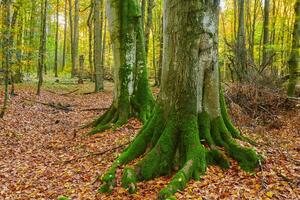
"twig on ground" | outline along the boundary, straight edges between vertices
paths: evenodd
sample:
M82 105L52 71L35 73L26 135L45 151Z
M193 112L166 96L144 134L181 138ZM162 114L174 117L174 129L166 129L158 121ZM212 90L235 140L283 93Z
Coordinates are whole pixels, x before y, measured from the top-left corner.
M73 108L72 110L71 105L64 105L60 103L56 103L52 102L47 103L43 102L30 99L23 98L23 101L27 101L36 103L47 106L60 110L69 111L73 111Z
M60 161L63 163L69 163L73 161L78 161L78 160L94 156L102 155L111 151L113 151L123 147L129 144L132 141L128 141L128 142L122 144L118 146L116 146L112 148L108 149L98 152L89 153L86 155L75 158L73 158L68 160Z

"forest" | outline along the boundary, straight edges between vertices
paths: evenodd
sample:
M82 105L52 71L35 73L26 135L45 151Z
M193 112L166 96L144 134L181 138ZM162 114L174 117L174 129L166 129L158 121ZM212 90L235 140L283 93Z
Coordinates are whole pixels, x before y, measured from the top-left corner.
M104 199L122 200L157 199L161 200L188 199L208 200L221 199L300 199L300 4L300 0L51 0L0 0L0 199L18 200L41 199L69 200Z

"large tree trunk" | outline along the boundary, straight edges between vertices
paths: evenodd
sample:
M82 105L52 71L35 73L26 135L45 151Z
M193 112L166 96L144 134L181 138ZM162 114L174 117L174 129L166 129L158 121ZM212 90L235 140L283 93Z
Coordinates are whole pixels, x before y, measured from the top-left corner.
M299 65L299 61L300 35L300 0L297 0L295 6L295 18L293 34L292 49L288 63L289 69L289 76L288 93L287 91L288 96L294 96L295 94L295 90L297 82L300 72Z
M114 62L114 79L115 83L114 92L114 97L112 105L106 113L98 119L93 122L94 130L89 133L92 134L99 132L112 127L112 125L117 127L127 122L129 118L133 116L138 117L141 121L146 122L150 115L153 105L153 98L148 84L146 64L146 57L144 43L144 36L141 21L141 12L139 4L137 0L128 0L116 1L112 0L107 2L107 7L108 19L112 43Z
M45 1L41 1L41 25L40 44L39 50L38 67L38 80L37 95L40 95L40 92L43 81L43 69L45 69L45 65L46 47L46 32L47 12L48 0L43 0Z
M98 92L103 90L104 89L103 82L103 68L101 64L102 63L101 59L102 51L102 26L100 17L101 8L102 10L101 3L102 3L101 0L94 0L94 58L95 78L95 92Z
M179 190L183 190L187 182L193 178L197 180L200 174L205 172L208 164L217 164L224 168L229 168L229 162L226 156L216 146L224 147L225 151L238 162L245 171L252 171L259 163L257 154L251 149L241 147L233 138L241 138L240 134L233 127L228 117L223 96L220 90L218 59L218 4L213 1L205 1L193 0L189 1L175 0L164 0L164 53L161 90L154 112L150 120L146 123L130 146L124 151L102 178L103 184L99 191L104 192L110 192L115 182L115 172L118 167L125 164L142 155L144 157L132 168L125 168L121 184L131 192L136 190L135 182L170 174L175 169L180 169L167 186L159 194L159 199L168 199ZM207 149L201 142L208 144Z

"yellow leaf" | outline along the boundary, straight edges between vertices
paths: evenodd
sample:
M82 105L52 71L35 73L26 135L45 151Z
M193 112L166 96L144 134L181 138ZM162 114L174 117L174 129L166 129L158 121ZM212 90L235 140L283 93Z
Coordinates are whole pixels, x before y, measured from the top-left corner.
M274 194L270 191L268 191L266 194L266 196L270 197L271 199L273 195Z

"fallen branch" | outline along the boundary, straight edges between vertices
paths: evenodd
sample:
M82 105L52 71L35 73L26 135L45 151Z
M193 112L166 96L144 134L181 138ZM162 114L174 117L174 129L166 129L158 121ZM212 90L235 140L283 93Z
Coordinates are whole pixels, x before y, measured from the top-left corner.
M105 107L107 108L91 108L83 109L79 110L82 112L87 111L101 111L109 109L109 107Z
M48 92L59 95L64 96L68 96L66 95L72 94L78 91L80 89L75 89L75 90L65 93L59 93L49 90L45 90Z
M125 143L115 147L108 149L98 152L89 153L86 155L75 158L73 158L68 160L60 161L63 163L69 163L73 161L78 161L78 160L94 156L102 155L109 152L116 150L125 146L129 144L130 143L132 142L130 141L129 141Z
M56 103L52 102L47 103L43 102L30 99L28 99L24 98L23 101L27 101L36 103L47 106L60 110L68 111L72 111L74 109L70 108L72 106L70 105L64 105L60 103Z

